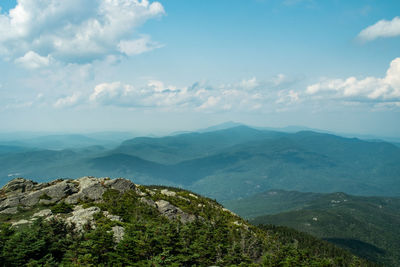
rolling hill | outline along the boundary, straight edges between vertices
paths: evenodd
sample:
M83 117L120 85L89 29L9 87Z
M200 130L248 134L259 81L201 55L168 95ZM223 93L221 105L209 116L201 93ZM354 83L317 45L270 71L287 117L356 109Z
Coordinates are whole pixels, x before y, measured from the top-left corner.
M304 192L293 191L277 190L271 190L255 194L250 197L224 201L223 204L230 209L244 218L249 219L253 219L256 217L264 215L276 214L288 211L301 209L307 207L316 200L324 195L320 193Z
M400 196L400 148L385 142L372 142L307 131L295 133L287 133L259 130L244 126L203 133L190 133L158 138L143 137L126 140L118 147L110 150L90 148L86 150L74 149L57 151L42 150L0 155L0 175L2 185L9 179L9 174L20 173L26 177L44 180L60 176L73 178L85 175L104 175L112 177L133 177L142 184L165 184L183 187L219 200L226 200L250 196L256 193L276 188L287 190L308 191L325 193L339 191L360 195Z
M123 153L140 157L147 160L165 164L175 164L184 161L201 158L220 153L223 150L235 145L257 140L262 140L280 135L283 133L266 131L261 131L244 126L238 126L238 127L202 133L196 132L158 138L140 137L125 141L114 151L117 153Z
M319 194L315 193L305 193L293 191L274 190L257 194L251 197L239 200L224 202L226 206L238 214L247 218L254 224L272 225L280 225L290 227L302 232L305 232L333 243L350 250L352 253L387 266L397 266L400 262L400 215L400 198L354 196L342 193Z
M0 145L17 146L32 149L62 150L65 149L75 149L79 148L99 145L107 147L110 149L116 147L123 141L136 136L132 133L126 132L99 132L83 134L61 134L39 133L20 133L0 133Z

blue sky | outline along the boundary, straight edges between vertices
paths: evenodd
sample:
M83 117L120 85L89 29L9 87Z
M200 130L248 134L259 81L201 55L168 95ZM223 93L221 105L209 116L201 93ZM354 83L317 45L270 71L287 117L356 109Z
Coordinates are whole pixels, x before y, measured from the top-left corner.
M106 1L92 0L83 2L76 0L62 2L54 0L2 0L0 20L0 131L58 131L77 132L108 130L121 130L153 132L195 129L230 120L261 126L281 127L288 125L301 125L335 131L392 136L400 136L400 1L354 0L347 1L329 0L324 1L308 0L238 0L144 1L126 0Z

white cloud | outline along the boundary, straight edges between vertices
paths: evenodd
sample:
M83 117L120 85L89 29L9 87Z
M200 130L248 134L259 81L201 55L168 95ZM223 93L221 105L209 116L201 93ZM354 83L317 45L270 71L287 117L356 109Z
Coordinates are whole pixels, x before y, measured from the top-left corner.
M278 86L288 81L288 78L283 74L278 74L272 81L275 86Z
M246 80L242 80L242 83L241 81L240 86L246 89L250 90L255 88L260 84L257 81L256 77L253 77L253 78Z
M51 68L43 68L37 77L30 77L22 82L39 93L41 97L27 96L25 100L32 100L32 106L50 106L54 108L65 108L85 105L85 108L92 108L96 109L104 107L141 109L186 112L196 112L214 113L230 111L235 112L272 112L280 107L290 108L294 107L300 102L303 95L291 88L281 89L281 85L277 86L269 80L265 81L259 81L255 77L238 81L233 83L217 84L211 84L207 82L198 82L188 86L174 86L158 80L148 80L146 84L140 85L119 81L98 83L93 78L97 62L90 64L63 64L57 63Z
M147 86L138 87L120 82L106 83L98 84L94 89L90 97L90 102L100 105L109 106L140 108L156 108L180 110L194 110L208 112L221 112L229 110L242 111L262 110L264 108L271 110L277 105L288 105L297 103L300 99L299 93L293 90L284 90L276 91L274 87L271 88L262 86L266 83L257 82L256 77L233 84L224 84L217 86L210 85L205 83L195 83L194 85L181 88L172 85L167 86L162 82L153 80L148 82ZM279 98L284 98L286 101L275 101Z
M23 66L30 69L34 69L42 67L45 67L49 65L51 61L51 56L43 57L33 51L29 51L22 57L16 59L15 62L22 65Z
M163 82L155 81L150 81L146 86L139 88L128 84L124 84L120 82L106 83L99 84L95 87L93 92L90 96L90 101L99 104L109 106L136 107L178 107L186 103L191 102L193 95L189 94L186 88L179 90L172 86L164 86Z
M400 58L396 58L391 63L385 77L381 78L373 77L367 77L363 79L358 79L355 77L351 77L344 79L328 79L318 83L311 85L307 87L306 94L311 95L315 95L321 97L344 99L348 99L360 102L398 102L400 99Z
M121 84L121 82L114 82L112 83L103 83L98 85L94 88L94 92L90 95L90 101L99 103L105 105L110 105L114 104L119 105L125 101L123 100L127 100L127 96L134 90L131 86Z
M70 62L87 62L120 52L121 47L125 47L123 52L129 54L135 54L159 47L157 43L151 42L149 37L135 37L135 33L138 27L146 21L164 14L163 6L158 2L151 3L147 0L89 0L85 1L77 0L60 1L56 0L19 0L17 6L6 14L0 14L0 50L5 58L19 57L31 51L44 56L51 56L58 60Z
M77 92L76 92L71 95L72 96L68 96L61 98L57 99L55 103L54 102L54 107L59 108L69 107L77 105L81 99L81 93Z
M48 67L39 69L38 71L26 77L21 77L19 83L24 85L25 88L29 88L41 91L47 99L54 99L54 97L58 97L68 95L78 91L83 92L88 90L93 87L95 74L99 69L96 64L72 64L65 64L58 62L54 62Z
M396 17L391 20L392 21L385 20L381 20L374 24L364 29L359 33L358 38L363 41L371 41L380 38L384 38L400 36L400 17Z
M198 108L201 109L207 109L215 107L221 100L221 98L219 95L218 97L214 96L209 96L205 102Z
M278 92L278 98L276 101L277 104L281 104L290 105L294 103L299 102L300 100L299 92L297 92L293 90L285 91L287 90L282 90Z
M150 37L147 34L139 39L124 41L126 40L120 41L120 42L118 46L120 52L121 52L129 56L140 54L151 51L155 49L163 47L164 46L156 42L151 41Z

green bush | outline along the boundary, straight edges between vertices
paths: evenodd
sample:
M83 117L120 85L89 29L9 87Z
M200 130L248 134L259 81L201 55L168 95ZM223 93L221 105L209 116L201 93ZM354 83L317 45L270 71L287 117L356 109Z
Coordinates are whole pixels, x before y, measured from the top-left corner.
M39 197L40 201L42 199L47 200L51 200L52 198L45 193L43 194Z
M64 202L61 202L55 205L50 208L52 212L53 213L57 214L58 213L68 213L72 211L73 210L73 206L68 204Z

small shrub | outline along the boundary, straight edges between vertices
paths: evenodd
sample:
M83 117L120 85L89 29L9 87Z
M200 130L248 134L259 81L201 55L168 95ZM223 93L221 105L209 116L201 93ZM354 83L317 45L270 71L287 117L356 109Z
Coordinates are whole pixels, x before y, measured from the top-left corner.
M64 202L61 202L57 204L50 208L53 213L68 213L72 211L73 209L72 205L70 205Z
M46 200L51 200L52 198L45 193L43 194L39 197L39 200L43 199Z

